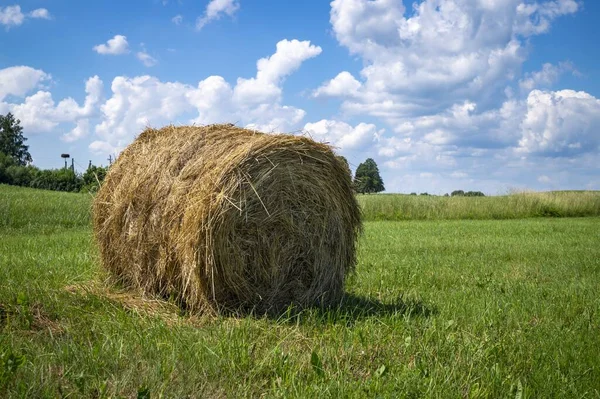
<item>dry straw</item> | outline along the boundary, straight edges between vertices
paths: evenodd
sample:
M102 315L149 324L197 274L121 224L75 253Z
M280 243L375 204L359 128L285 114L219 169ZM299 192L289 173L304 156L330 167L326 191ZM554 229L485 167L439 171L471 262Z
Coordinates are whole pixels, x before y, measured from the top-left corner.
M282 134L265 134L228 125L212 125L204 127L166 127L159 130L147 129L123 152L111 168L94 202L94 229L104 267L124 286L142 290L146 294L173 298L192 312L209 312L227 310L279 311L292 304L303 307L317 304L328 305L341 299L345 277L355 266L355 243L361 227L360 210L352 192L350 177L344 165L336 159L329 146L315 142L308 138Z

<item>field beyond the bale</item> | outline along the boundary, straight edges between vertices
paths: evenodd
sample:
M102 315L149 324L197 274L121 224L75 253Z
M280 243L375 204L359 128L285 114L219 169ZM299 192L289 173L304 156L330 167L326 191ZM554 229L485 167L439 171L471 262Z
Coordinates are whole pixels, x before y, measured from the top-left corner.
M0 397L283 397L431 397L600 398L600 209L598 193L558 193L559 198L530 201L532 211L517 212L520 199L499 197L471 198L377 195L359 197L366 219L359 247L357 271L348 279L346 301L334 310L311 309L278 317L211 318L183 315L172 303L148 299L104 285L90 226L90 196L19 188L0 185Z

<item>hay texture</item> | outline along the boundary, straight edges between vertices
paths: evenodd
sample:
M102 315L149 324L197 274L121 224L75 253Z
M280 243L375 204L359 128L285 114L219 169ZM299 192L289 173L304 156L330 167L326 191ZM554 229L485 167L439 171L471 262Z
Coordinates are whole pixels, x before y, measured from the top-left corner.
M292 304L306 306L331 304L342 297L345 277L355 266L355 243L361 227L359 207L352 192L350 176L342 163L336 159L329 146L315 142L308 138L282 134L265 134L228 125L212 125L204 127L169 127L145 130L119 157L111 168L93 204L94 231L104 267L124 286L139 289L147 294L174 298L186 308L196 312L242 309L250 309L262 312L279 311Z

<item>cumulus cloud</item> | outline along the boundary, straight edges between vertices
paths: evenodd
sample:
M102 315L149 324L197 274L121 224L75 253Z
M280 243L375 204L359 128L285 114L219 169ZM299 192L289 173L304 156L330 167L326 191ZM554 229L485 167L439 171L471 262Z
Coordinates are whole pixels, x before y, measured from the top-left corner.
M355 79L353 75L346 71L344 71L339 73L336 77L327 82L313 92L313 97L332 96L345 96L350 97L355 96L358 91L361 87L361 83Z
M198 18L196 22L196 29L201 30L205 25L214 20L220 19L224 14L231 17L239 10L240 6L239 1L235 0L211 0L207 6L205 12L203 16Z
M519 142L519 152L530 153L551 156L562 156L590 152L597 152L600 144L600 100L587 93L568 90L553 92L534 90L529 95L527 99L527 111L521 126L522 136Z
M178 82L164 82L153 76L140 76L132 78L121 76L115 78L111 86L112 96L100 106L102 121L94 127L98 139L89 146L92 151L113 153L122 150L145 126L156 126L168 123L186 123L207 124L221 122L234 122L248 127L266 131L288 131L301 122L305 115L305 111L291 106L281 104L281 86L286 77L298 69L303 62L319 54L322 49L307 42L282 40L277 44L275 53L258 61L256 77L250 78L239 78L234 87L221 76L210 76L200 82L195 86Z
M3 69L0 69L0 101L10 95L21 97L35 88L39 87L43 82L51 79L50 75L41 70L35 69L28 66L14 66Z
M12 27L19 26L23 24L27 18L42 19L51 19L51 15L47 9L43 8L36 9L27 14L23 13L19 5L12 5L14 6L0 7L0 25L4 25L8 30Z
M578 73L571 63L544 64L540 70L522 75L522 69L531 49L529 37L547 33L557 18L578 12L581 4L572 0L480 0L426 0L415 2L409 10L399 0L335 0L331 2L330 21L336 40L353 55L360 57L363 63L360 73L354 75L344 70L312 91L313 97L336 97L342 99L341 110L343 115L354 120L366 119L376 125L389 127L374 142L365 143L364 151L376 153L382 160L384 177L400 176L385 186L393 190L406 189L405 183L424 186L422 173L426 173L428 183L441 187L457 180L466 183L476 181L491 186L511 177L510 173L537 158L560 153L577 154L578 146L597 149L597 144L590 140L588 124L594 125L593 114L583 108L593 109L593 99L575 99L565 93L546 92L554 101L573 102L572 106L552 114L549 100L542 100L534 89L551 89L565 72ZM554 126L569 112L581 120L576 128L570 121L571 134Z
M540 3L538 2L531 3L519 2L516 8L516 14L515 31L526 36L534 35L548 32L552 21L556 18L560 16L574 13L578 11L580 6L576 0L554 0Z
M522 90L528 92L536 88L550 88L553 84L557 82L561 75L567 72L571 72L576 74L573 64L569 62L562 62L557 65L554 65L550 63L545 63L540 71L535 71L530 73L526 73L524 78L519 81L519 85Z
M69 132L65 134L61 137L63 141L68 142L73 142L81 139L85 137L89 134L90 127L90 123L89 119L82 119L76 122L76 126Z
M234 100L239 104L247 105L250 104L258 104L271 101L278 100L281 94L281 81L290 74L297 70L305 60L315 57L321 53L322 49L318 46L313 45L308 41L301 41L295 40L283 40L277 43L276 51L272 56L258 60L257 65L257 76L249 79L239 78L236 86L234 90Z
M80 106L72 97L61 100L57 105L54 100L51 93L42 89L26 97L19 103L12 103L0 102L0 108L12 113L20 120L24 129L33 133L45 133L52 132L63 123L76 123L78 128L64 137L69 142L84 136L85 120L94 116L102 97L103 84L97 75L88 79L86 83L86 95L84 104ZM21 91L21 96L35 87L31 88L25 92Z
M387 112L386 122L397 123L394 119L421 113L437 113L460 100L486 104L486 107L498 105L498 99L508 84L516 79L527 56L527 50L524 41L529 36L546 32L551 22L559 16L574 13L579 9L577 3L570 0L550 1L531 4L520 0L474 1L460 0L426 0L415 4L410 14L399 0L334 0L331 4L330 20L338 42L363 59L365 65L361 72L362 83L343 72L315 91L316 95L336 95L345 99L343 109L348 112L382 117L381 109Z
M40 8L34 10L29 13L30 18L43 19L47 19L47 20L51 19L51 16L48 10L44 8Z
M0 24L4 25L7 29L13 26L18 26L22 24L25 19L25 15L21 11L20 6L16 5L14 6L0 7Z
M311 136L315 140L322 142L326 142L344 151L360 150L369 147L374 143L377 142L384 130L379 129L373 124L360 123L354 127L344 122L324 119L314 123L307 123L303 130Z
M120 35L115 35L113 38L108 40L106 44L100 44L93 47L93 50L99 54L106 55L119 55L129 53L129 45L126 36Z
M190 86L176 82L162 82L156 78L149 76L142 76L130 78L120 76L113 79L111 86L112 96L100 107L102 120L95 128L96 134L109 144L112 152L118 148L122 149L128 142L146 126L157 124L174 119L182 113L193 109L186 99L185 93L192 89ZM96 145L95 149L109 148Z

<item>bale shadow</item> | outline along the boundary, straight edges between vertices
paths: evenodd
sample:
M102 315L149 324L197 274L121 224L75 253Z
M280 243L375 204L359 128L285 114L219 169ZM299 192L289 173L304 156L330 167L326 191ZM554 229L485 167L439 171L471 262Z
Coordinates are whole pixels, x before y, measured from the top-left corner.
M436 309L427 305L422 300L405 300L400 296L390 303L384 303L377 299L358 295L350 293L345 293L341 301L338 305L321 308L324 312L334 312L354 318L363 318L377 316L396 316L400 315L410 317L428 317L438 312Z
M350 326L358 321L372 318L401 317L405 319L426 318L438 313L436 309L419 300L405 300L401 295L390 303L385 303L377 299L358 295L351 293L345 293L341 300L337 303L326 306L318 305L304 308L292 305L284 309L262 312L255 309L222 309L218 312L225 317L243 317L264 318L284 324L338 324L342 323Z
M405 300L400 296L391 302L385 303L377 299L358 295L350 293L345 293L341 301L337 304L326 306L319 306L299 312L297 316L300 320L311 321L317 321L327 324L338 324L342 323L350 326L359 321L371 318L376 318L401 317L405 319L426 318L437 313L437 309L427 305L423 302L419 300Z

